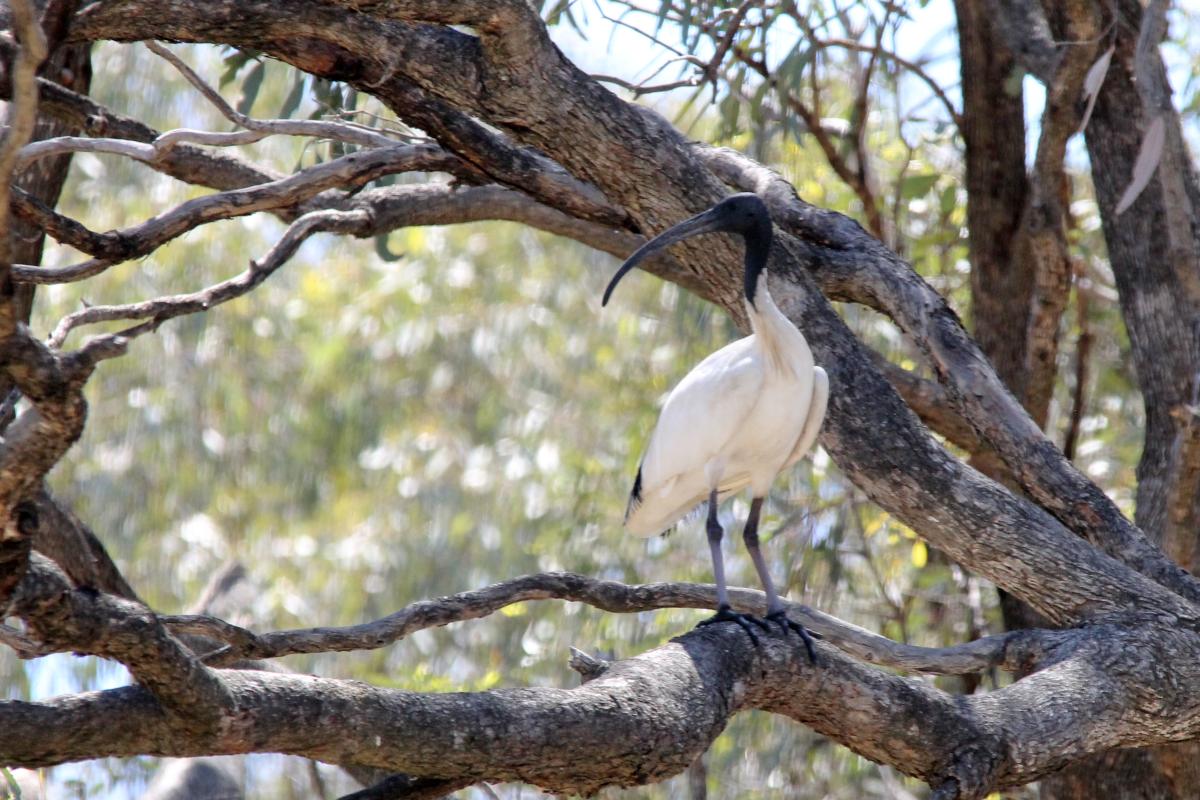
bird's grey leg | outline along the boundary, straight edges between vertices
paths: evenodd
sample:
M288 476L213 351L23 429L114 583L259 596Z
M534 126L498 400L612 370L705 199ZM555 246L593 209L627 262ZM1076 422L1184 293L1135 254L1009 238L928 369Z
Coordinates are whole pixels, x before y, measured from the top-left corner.
M763 498L754 497L752 501L743 533L743 540L750 555L767 597L767 617L783 610L783 606L778 596L761 551L757 531L763 503Z
M763 502L763 498L755 496L752 500L743 535L744 543L751 557L767 597L767 619L777 622L786 631L790 629L796 631L804 643L811 661L815 663L815 651L811 637L805 628L787 617L785 608L776 591L761 550L757 531Z
M718 609L730 609L721 545L724 532L718 518L718 493L715 488L710 495L706 528L717 589Z
M724 531L717 517L718 493L715 488L710 494L707 524L707 532L713 564L714 576L717 586L718 609L715 615L700 622L699 626L709 625L714 623L731 621L736 623L745 630L756 647L760 644L751 626L752 622L766 630L766 624L757 618L733 611L728 596L721 545Z

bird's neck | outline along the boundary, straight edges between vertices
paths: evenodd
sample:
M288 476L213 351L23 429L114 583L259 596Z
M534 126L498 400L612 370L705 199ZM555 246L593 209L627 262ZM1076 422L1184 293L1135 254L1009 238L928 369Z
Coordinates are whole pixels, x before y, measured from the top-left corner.
M769 218L764 217L756 229L745 235L745 264L744 281L745 303L752 329L762 350L772 365L782 372L793 372L811 367L812 357L806 341L800 332L776 305L768 289L766 267L773 234Z
M757 282L753 304L747 300L746 306L752 330L762 350L774 367L782 371L795 371L812 365L811 352L803 335L776 305L767 286L767 277L765 269Z
M765 289L765 281L762 277L766 267L771 243L772 231L768 219L762 229L745 236L744 287L745 297L749 305L753 306L757 304L757 295L761 287Z

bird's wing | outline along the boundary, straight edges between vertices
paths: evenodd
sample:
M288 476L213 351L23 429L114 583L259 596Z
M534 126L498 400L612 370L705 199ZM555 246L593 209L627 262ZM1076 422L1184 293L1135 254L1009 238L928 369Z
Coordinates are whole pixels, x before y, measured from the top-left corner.
M814 444L819 432L826 413L829 394L829 383L827 373L818 365L813 371L813 389L808 414L801 433L791 454L786 462L785 467L795 463L805 455Z
M764 378L761 358L755 350L751 337L730 344L711 355L691 370L669 395L647 447L642 466L642 493L646 502L651 502L655 493L675 482L682 489L699 481L701 494L707 494L707 482L704 475L705 465L722 451L735 436L757 402ZM722 489L737 482L739 476L725 475L720 482Z

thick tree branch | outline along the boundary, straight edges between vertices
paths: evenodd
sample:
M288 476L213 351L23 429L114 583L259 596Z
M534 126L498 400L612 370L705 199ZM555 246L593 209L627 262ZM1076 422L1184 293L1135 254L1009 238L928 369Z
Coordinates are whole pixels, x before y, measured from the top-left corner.
M140 603L136 594L93 532L60 501L50 495L43 487L32 500L32 510L37 518L33 542L34 549L51 559L70 579L75 586L92 588Z
M591 793L606 785L637 785L684 771L736 711L753 708L775 711L807 724L860 752L937 785L955 780L960 797L975 798L999 788L1025 783L1080 755L1121 742L1149 743L1184 739L1200 731L1200 706L1190 692L1200 674L1200 657L1185 663L1166 695L1147 697L1137 690L1146 661L1171 651L1171 660L1200 647L1196 634L1098 626L1071 631L1013 634L1008 655L1040 670L1003 690L963 698L853 662L822 643L818 665L812 666L797 641L768 636L754 649L735 625L700 629L651 652L609 665L604 673L575 689L515 689L469 694L414 694L325 679L251 671L219 672L237 720L183 736L144 689L126 688L40 703L0 702L0 754L13 765L43 766L80 758L141 753L176 755L273 751L402 771L415 777L449 780L522 780L561 793ZM89 613L113 601L73 592L68 602L75 613ZM137 663L120 645L99 640L90 646L110 649ZM22 730L57 731L54 737L27 737ZM1163 703L1177 712L1164 719ZM556 758L538 757L550 748Z
M94 360L86 353L62 354L53 352L44 344L31 337L23 325L0 343L0 364L19 391L32 401L32 406L24 411L8 429L0 449L0 508L9 513L22 501L27 499L39 488L44 477L82 433L87 407L81 389L94 367Z
M1010 50L1017 55L1022 66L1045 83L1049 83L1054 73L1060 52L1040 0L987 0L989 15L996 23Z
M949 441L971 454L986 452L990 450L965 420L955 412L944 388L937 382L921 378L909 371L888 361L881 356L876 356L874 363L905 402L921 419L931 429L942 435Z
M149 610L139 604L96 591L75 588L50 560L35 554L31 559L30 568L13 599L13 613L24 619L32 635L44 648L100 655L123 663L142 687L146 687L171 715L162 719L170 726L178 725L196 735L215 726L221 715L233 709L233 698L218 675L205 667L170 635Z
M370 236L412 226L458 224L478 221L501 220L516 222L574 240L619 258L625 258L644 241L644 237L613 227L570 216L540 202L521 192L498 185L474 186L427 184L418 186L399 186L365 190L338 204L336 208L366 212L370 221L357 236ZM669 255L657 256L665 262L672 260Z

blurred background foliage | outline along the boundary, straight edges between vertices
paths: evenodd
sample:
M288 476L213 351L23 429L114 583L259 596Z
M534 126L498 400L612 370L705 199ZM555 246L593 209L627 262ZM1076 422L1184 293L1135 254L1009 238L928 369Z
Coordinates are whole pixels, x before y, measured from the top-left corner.
M623 581L711 580L699 524L647 541L624 536L619 523L635 465L664 395L694 362L739 334L726 317L684 292L644 275L631 280L602 314L597 299L616 262L581 246L505 222L468 226L400 230L375 243L326 237L308 243L287 267L251 295L203 315L173 321L100 369L89 386L90 418L85 435L53 475L53 488L94 528L143 598L164 613L187 609L224 563L243 562L258 590L243 616L257 628L350 624L382 616L410 603L540 570L570 570ZM771 82L731 56L719 65L715 82L642 97L695 137L739 148L781 171L808 201L884 224L881 233L970 320L960 139L948 113L912 73L886 57L874 64L864 107L859 90L867 55L850 47L805 47L815 39L875 42L918 63L956 98L956 46L949 3L813 2L751 16L740 52L767 65ZM994 588L955 566L862 497L820 450L778 483L768 505L769 561L792 597L899 640L940 646L1000 630ZM624 658L687 630L703 613L682 611L619 615L553 602L522 604L489 618L425 632L381 651L286 659L293 669L425 692L572 684L568 646ZM1060 379L1049 427L1059 442L1065 437L1081 336L1092 342L1076 461L1129 511L1140 438L1140 402L1123 356L1126 346L1085 167L1079 163L1074 187L1072 240L1081 270L1061 338ZM713 797L922 798L925 788L781 719L746 713L735 720L706 756L707 788ZM714 50L698 23L724 13L712 3L632 4L588 1L545 7L563 48L594 72L627 69L626 81L687 79ZM204 227L156 253L85 283L39 290L33 327L41 334L81 303L123 302L197 288L231 275L268 248L284 226L258 216ZM403 129L369 98L246 53L184 47L179 52L245 110L259 117L350 115L362 123ZM94 52L96 100L159 128L227 126L170 68L140 47L101 45ZM62 208L97 230L129 226L204 190L182 186L127 160L78 155ZM23 664L4 651L0 666L7 697L32 698L123 683L121 667L66 655ZM139 796L157 762L142 760L65 766L44 775L54 797ZM332 768L314 773L291 759L253 756L245 778L252 797L310 797L350 786ZM870 214L789 105L797 97L813 106L848 164L869 174L875 206ZM921 368L896 328L873 312L844 306L844 317L870 346L908 369ZM250 148L249 155L282 171L340 154L327 144L272 139ZM607 797L693 797L685 777ZM731 583L758 585L734 535L727 539ZM529 786L495 788L504 797L538 796ZM79 254L51 248L46 263L67 264ZM745 518L740 499L724 510L726 522ZM951 691L978 688L957 679L941 681Z

